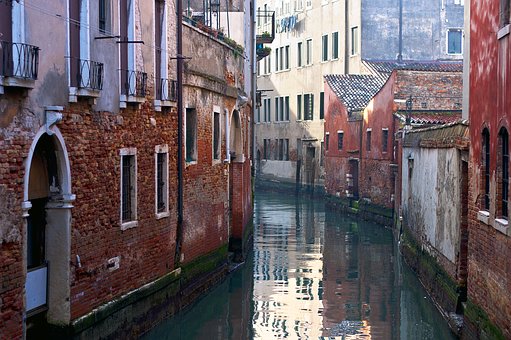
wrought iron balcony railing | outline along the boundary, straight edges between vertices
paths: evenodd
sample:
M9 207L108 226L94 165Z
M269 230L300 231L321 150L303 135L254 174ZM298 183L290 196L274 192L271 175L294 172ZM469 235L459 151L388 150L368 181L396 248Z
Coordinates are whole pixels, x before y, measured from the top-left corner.
M78 88L88 89L95 90L102 90L103 86L104 67L103 63L101 63L89 60L79 59L75 59L77 65L76 80L76 84Z
M270 43L274 41L275 35L275 11L258 11L256 15L257 17L256 42L257 44Z
M0 57L1 75L7 77L15 77L36 80L38 73L38 69L39 47L21 43L16 43L5 41L0 41L1 50Z
M147 73L139 71L127 70L122 70L125 75L125 83L123 87L123 94L130 96L143 97L146 95L147 85Z
M176 80L174 80L162 78L159 81L157 89L158 89L157 95L157 99L161 100L162 101L177 101L177 84Z

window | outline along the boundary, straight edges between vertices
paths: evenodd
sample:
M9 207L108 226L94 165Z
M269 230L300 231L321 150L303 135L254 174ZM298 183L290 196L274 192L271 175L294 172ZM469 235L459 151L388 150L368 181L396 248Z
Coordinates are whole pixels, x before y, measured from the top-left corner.
M320 166L323 166L324 164L325 152L324 145L324 141L321 141L320 146Z
M285 96L287 97L284 97L284 119L285 121L289 121L289 96Z
M302 118L302 95L297 95L297 120L301 120Z
M302 0L296 0L295 3L295 8L297 11L301 11L303 9L303 5Z
M271 120L271 99L269 98L263 100L264 122L270 122Z
M328 151L329 149L329 132L326 132L325 137L325 150Z
M121 162L121 229L123 230L134 227L136 226L137 212L137 185L136 174L137 170L136 161L136 148L126 148L120 150Z
M343 148L343 141L344 133L343 131L339 131L337 132L338 140L338 150L342 150Z
M285 46L285 56L284 60L285 64L284 65L284 69L289 69L289 45L287 46Z
M279 106L279 97L276 97L275 100L275 121L279 121L279 111L280 113Z
M369 151L371 150L371 129L367 129L366 134L366 150Z
M276 48L275 51L275 71L279 71L279 48Z
M186 111L186 154L186 162L192 162L197 161L197 117L196 110L192 108L187 108Z
M482 135L483 167L482 171L483 177L484 196L483 197L483 208L488 211L490 207L490 137L488 129L484 128Z
M155 179L156 197L155 204L156 214L157 218L168 216L169 209L168 206L168 146L166 145L155 146L155 169L156 174Z
M99 0L98 8L99 6L98 21L99 31L102 33L110 32L111 30L110 8L110 0Z
M500 27L503 27L510 23L510 0L500 0Z
M283 160L284 156L284 140L282 139L278 139L278 160Z
M283 144L283 159L284 161L288 161L289 159L289 139L284 139Z
M323 119L324 119L324 92L320 92L320 117L318 118Z
M313 120L313 94L305 94L304 97L304 120Z
M284 47L280 47L280 58L278 62L279 62L279 70L283 70L284 68Z
M454 0L454 4L457 5L462 5L463 7L464 3L464 0Z
M322 61L328 61L328 35L323 35L322 38Z
M388 128L383 128L382 131L382 152L387 152L388 146Z
M351 55L355 55L358 54L358 27L352 27L351 30Z
M220 113L218 112L214 112L213 117L213 159L215 160L219 160L220 158L221 149L220 145ZM258 111L258 120L259 118L259 109Z
M267 160L268 158L268 139L264 139L263 142L263 159Z
M501 193L500 197L501 201L501 213L502 217L508 218L508 204L509 182L509 136L507 130L504 128L502 128L499 134L501 154Z
M460 29L448 29L447 34L447 53L450 54L461 54L462 52L462 30Z
M298 67L302 67L303 66L302 61L302 42L298 42L297 49L297 65Z
M339 55L339 48L338 44L339 44L338 32L334 32L333 34L332 32L332 59L338 59Z
M284 97L280 97L279 100L279 121L284 121Z
M312 39L308 39L306 42L306 65L311 65L312 63Z

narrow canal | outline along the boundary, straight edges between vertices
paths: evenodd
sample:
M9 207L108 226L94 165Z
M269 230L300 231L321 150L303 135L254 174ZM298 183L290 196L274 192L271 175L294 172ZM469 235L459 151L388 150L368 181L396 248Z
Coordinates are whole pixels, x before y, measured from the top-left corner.
M323 337L338 337L344 339L453 339L449 329L413 274L398 256L391 231L379 225L354 219L343 214L326 209L323 201L281 194L257 192L255 198L254 235L254 251L244 265L219 286L189 309L162 323L147 334L144 339L273 339L277 338L296 339L317 339Z

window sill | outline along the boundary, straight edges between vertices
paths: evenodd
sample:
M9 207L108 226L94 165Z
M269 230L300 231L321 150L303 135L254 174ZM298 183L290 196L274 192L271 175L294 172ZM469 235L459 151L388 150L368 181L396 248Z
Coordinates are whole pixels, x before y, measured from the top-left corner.
M156 218L157 220L168 217L170 216L170 212L169 211L165 211L167 212L156 213Z
M163 106L164 107L177 107L177 102L161 100L154 100L154 107L155 111L160 112L161 112Z
M489 225L489 217L490 215L488 211L478 211L477 214L477 219L482 222L488 225Z
M498 231L504 234L504 235L511 236L510 230L509 229L508 220L501 218L497 218L499 219L495 219L495 223L493 227Z
M195 165L197 164L197 160L190 160L192 161L188 161L184 162L186 163L186 166Z
M122 231L133 228L138 226L138 221L134 220L136 221L132 221L121 223L121 229Z
M510 31L510 28L511 24L508 24L506 25L500 29L499 30L497 33L497 39L499 40L503 38L508 35L509 35Z
M16 87L28 89L33 89L35 85L35 80L15 77L8 77L0 76L0 94L4 94L4 87Z
M128 103L130 103L138 105L144 102L145 102L145 97L133 96L128 96L123 94L123 95L120 96L120 108L126 108Z
M91 98L93 106L95 103L96 105L96 98L100 97L100 90L96 90L81 88L73 87L69 87L69 97L68 101L71 103L75 103L78 101L78 97L86 97Z

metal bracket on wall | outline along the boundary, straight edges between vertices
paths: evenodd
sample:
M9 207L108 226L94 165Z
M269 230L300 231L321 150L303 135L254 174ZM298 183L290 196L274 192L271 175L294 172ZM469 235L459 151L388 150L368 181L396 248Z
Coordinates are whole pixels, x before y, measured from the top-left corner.
M49 135L53 135L53 131L51 131L51 127L56 124L62 120L63 116L61 111L63 111L63 106L46 106L45 109L45 121L46 133Z

